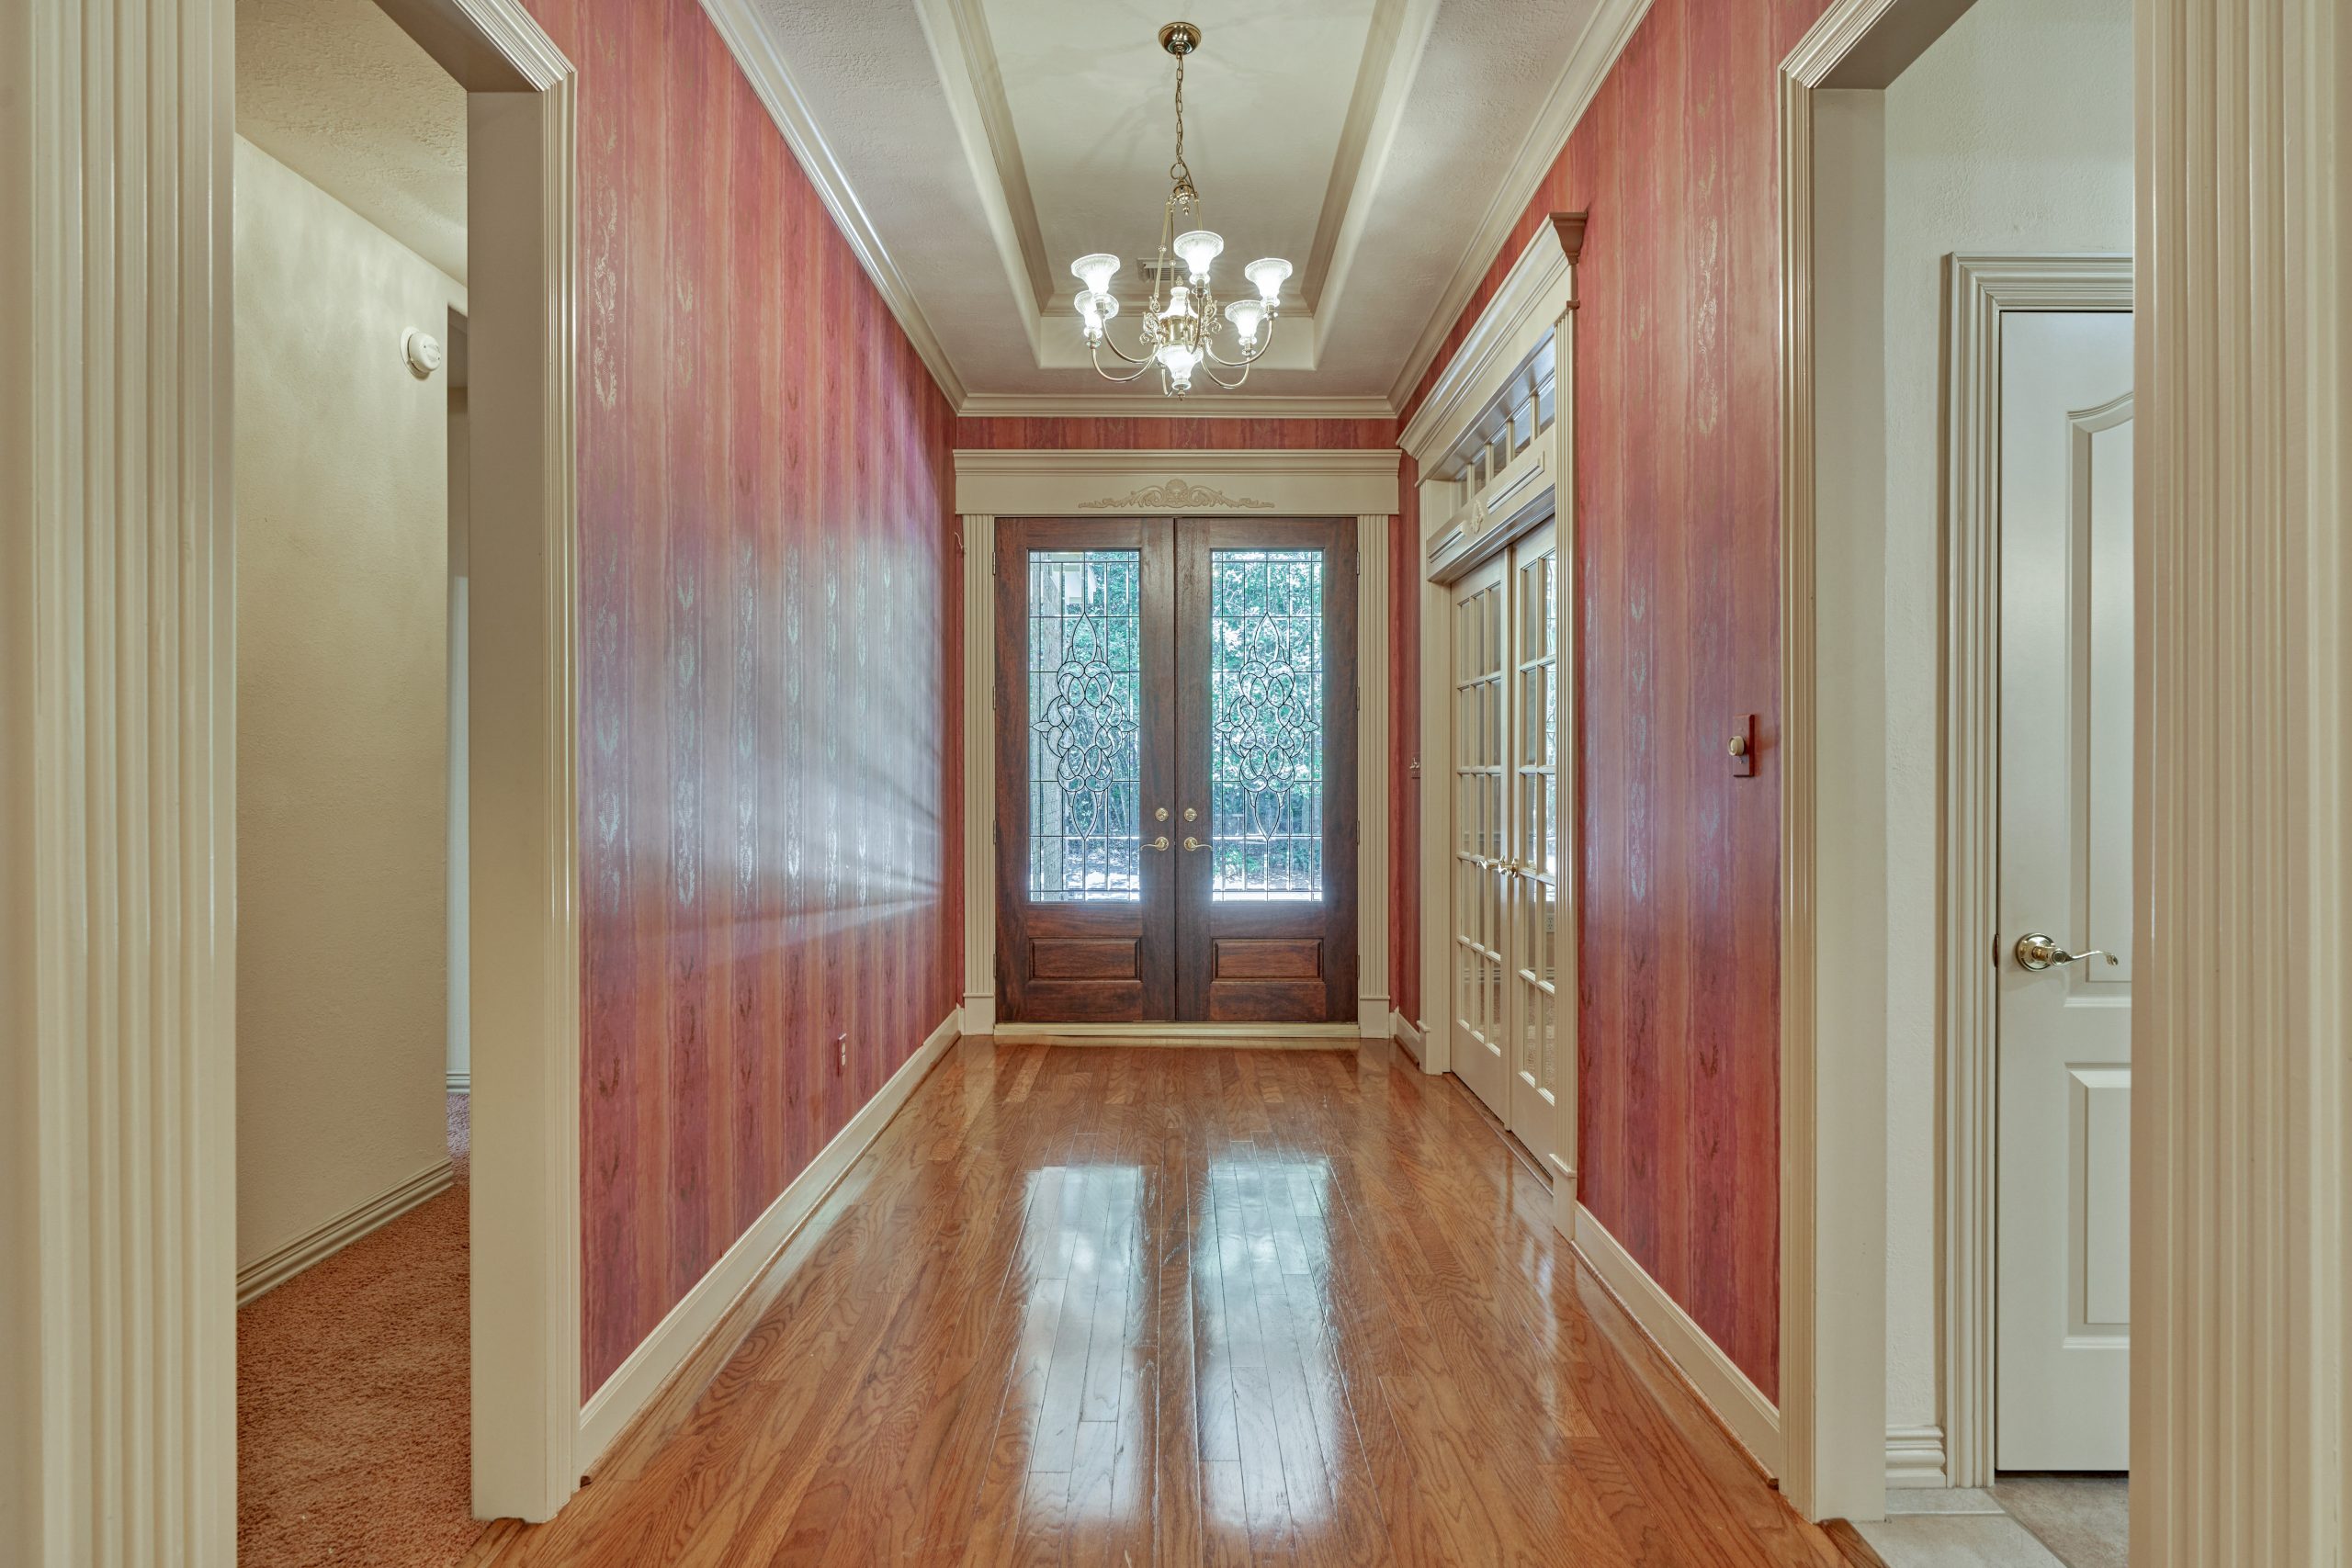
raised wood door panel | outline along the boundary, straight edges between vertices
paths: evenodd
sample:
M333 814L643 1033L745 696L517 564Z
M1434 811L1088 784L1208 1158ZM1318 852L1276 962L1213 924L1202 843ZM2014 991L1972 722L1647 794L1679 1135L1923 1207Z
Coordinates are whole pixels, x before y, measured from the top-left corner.
M1352 525L1340 520L1186 519L1177 525L1179 833L1178 999L1181 1018L1213 1022L1329 1022L1353 1019L1357 1004L1357 571Z
M1172 525L1164 520L1012 520L1001 522L997 562L999 1008L1009 1021L1119 1022L1175 1017L1172 853L1165 811L1172 798L1174 705Z

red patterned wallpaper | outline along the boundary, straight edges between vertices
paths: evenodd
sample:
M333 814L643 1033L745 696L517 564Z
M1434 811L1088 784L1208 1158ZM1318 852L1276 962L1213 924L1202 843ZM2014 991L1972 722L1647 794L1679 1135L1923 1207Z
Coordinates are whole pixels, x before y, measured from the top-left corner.
M1580 1037L1581 1198L1766 1394L1778 1396L1778 1092L1777 424L1776 65L1825 8L1825 0L1656 0L1443 348L1442 367L1547 212L1587 208L1577 371L1583 829ZM1722 740L1742 713L1758 714L1763 744L1757 778L1730 778Z
M960 933L958 600L952 534L951 413L695 0L532 0L532 10L580 70L582 258L581 486L583 620L583 1395L596 1387L955 1007Z

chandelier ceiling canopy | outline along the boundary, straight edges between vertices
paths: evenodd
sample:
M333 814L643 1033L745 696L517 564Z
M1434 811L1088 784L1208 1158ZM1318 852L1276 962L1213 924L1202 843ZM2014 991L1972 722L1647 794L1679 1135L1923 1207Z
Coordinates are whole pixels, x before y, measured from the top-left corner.
M1201 46L1202 31L1192 23L1178 21L1160 28L1158 41L1176 61L1174 94L1174 157L1169 171L1171 186L1164 206L1157 265L1151 268L1149 298L1139 319L1136 353L1129 354L1109 337L1108 324L1121 310L1110 283L1121 265L1118 256L1107 252L1080 256L1070 267L1084 287L1074 301L1096 369L1106 378L1125 383L1157 369L1164 395L1182 398L1191 392L1196 372L1226 390L1239 387L1272 341L1282 285L1293 271L1290 262L1277 257L1260 258L1241 269L1256 296L1221 304L1214 287L1210 270L1225 246L1222 237L1204 225L1201 197L1183 156L1183 80L1186 59ZM1099 357L1104 346L1133 370L1106 369ZM1217 366L1238 372L1229 380L1217 374Z

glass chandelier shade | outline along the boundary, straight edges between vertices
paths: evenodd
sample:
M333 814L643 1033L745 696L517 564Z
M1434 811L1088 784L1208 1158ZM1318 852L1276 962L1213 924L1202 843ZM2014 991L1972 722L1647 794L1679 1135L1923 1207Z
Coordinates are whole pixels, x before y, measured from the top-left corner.
M1191 392L1196 372L1225 389L1238 388L1271 343L1283 284L1294 271L1289 262L1273 256L1252 261L1242 271L1258 296L1224 304L1216 294L1211 268L1224 251L1224 238L1200 223L1202 200L1183 158L1183 78L1186 57L1200 47L1201 29L1179 21L1159 29L1160 46L1176 59L1174 103L1175 152L1148 302L1136 319L1136 352L1129 353L1110 337L1109 324L1120 312L1110 285L1120 268L1119 257L1107 252L1083 255L1071 264L1071 273L1084 287L1074 298L1081 330L1098 372L1110 380L1126 382L1158 370L1164 396L1182 397ZM1108 368L1100 357L1104 347L1133 370ZM1229 380L1216 372L1219 366L1238 372Z

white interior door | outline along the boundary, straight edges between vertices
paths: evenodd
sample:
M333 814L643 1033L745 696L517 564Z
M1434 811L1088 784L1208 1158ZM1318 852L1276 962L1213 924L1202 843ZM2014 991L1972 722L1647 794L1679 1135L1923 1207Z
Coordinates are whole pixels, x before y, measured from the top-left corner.
M1453 1069L1498 1117L1510 1118L1509 998L1505 984L1509 919L1507 856L1507 640L1508 559L1498 557L1453 584L1454 682L1452 741L1453 874L1451 893Z
M1555 529L1548 524L1516 545L1511 553L1511 841L1507 847L1507 874L1512 907L1510 926L1510 1037L1514 1045L1507 1123L1549 1171L1555 1171L1559 1143L1558 1003L1555 980L1557 919L1561 907L1558 855L1559 703L1558 564Z
M1999 425L2000 637L1998 1135L1996 1465L2003 1470L2120 1471L2128 1468L2129 1184L2133 662L2132 457L2132 319L2128 312L2011 312L2003 316Z

